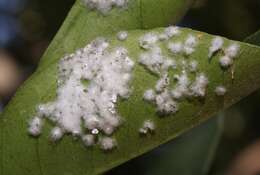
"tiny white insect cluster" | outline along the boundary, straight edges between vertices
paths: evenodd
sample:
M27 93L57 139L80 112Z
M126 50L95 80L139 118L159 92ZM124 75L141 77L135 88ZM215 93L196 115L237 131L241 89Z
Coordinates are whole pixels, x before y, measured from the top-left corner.
M216 36L218 37L215 37L212 41L211 45L209 49L209 53L208 57L210 58L214 55L213 54L222 49L224 42L224 40L220 37Z
M118 32L117 36L118 40L122 41L126 40L128 36L128 32L126 31L121 31L119 32Z
M128 99L131 93L131 85L132 75L135 64L129 56L127 49L120 47L111 48L109 42L103 38L97 38L85 47L76 51L76 52L61 59L59 65L58 80L57 97L55 101L37 106L37 113L29 123L28 132L33 136L40 136L45 118L55 124L50 134L51 141L58 141L66 134L70 134L75 137L80 137L86 147L97 145L104 150L111 150L117 146L117 141L111 136L122 122L121 117L116 108L119 98ZM171 26L159 33L149 32L140 37L138 41L139 46L143 50L139 57L139 64L143 66L154 75L158 76L158 79L154 86L145 90L142 98L156 106L157 112L163 116L178 113L181 101L192 98L197 98L201 99L206 97L209 80L206 74L200 71L198 61L191 55L195 52L199 37L188 34L184 40L173 42L168 40L173 39L178 37L181 31L178 27ZM236 43L231 43L227 48L223 49L224 41L221 37L214 37L209 48L209 54L205 56L210 58L219 51L223 51L224 55L219 59L221 68L228 68L238 55L240 46ZM112 8L113 5L124 6L125 0L85 0L91 6L102 9L107 7ZM155 122L147 118L139 129L140 134L145 135L154 133L156 127ZM215 89L216 96L223 96L227 93L227 89L223 85L219 85ZM116 36L119 41L125 41L128 37L127 31L120 31ZM160 45L164 41L168 47L168 54L163 53ZM177 54L180 58L176 59ZM173 76L169 75L174 72Z
M151 120L145 120L143 123L142 127L139 129L139 133L145 135L147 135L149 133L153 133L156 127L155 128L155 123Z
M170 69L176 69L178 64L173 57L169 58L163 54L161 49L158 44L163 41L167 42L170 39L179 35L180 31L178 27L172 26L166 28L164 32L159 34L153 33L148 33L143 36L139 39L139 43L140 47L146 51L140 55L139 63L145 66L147 69L160 77L155 85L154 89L149 89L145 91L143 96L144 100L154 103L157 107L157 111L163 115L174 114L179 110L178 104L180 99L184 99L187 97L199 97L203 98L206 94L206 90L208 83L208 79L205 74L197 72L198 68L198 62L195 60L188 60L187 56L188 56L194 52L197 45L197 39L194 35L189 34L184 42L169 42L168 47L169 51L175 56L177 54L182 55L183 57L180 62L182 73L178 75L175 75L174 79L177 81L173 89L170 86L170 82L172 82L168 74ZM189 77L187 72L191 72L197 75L193 83ZM162 41L161 36L166 36Z
M121 8L123 9L127 7L128 1L129 0L82 0L84 4L85 3L86 4L88 8L99 11L100 12L103 14L107 14L113 7Z
M43 118L47 118L56 125L52 131L50 136L53 141L56 141L62 138L63 134L68 133L78 137L81 137L86 146L90 146L96 143L99 143L101 148L107 150L111 149L116 145L116 141L109 137L116 129L120 124L121 118L117 112L116 107L119 97L128 99L130 92L130 83L132 76L132 71L135 63L128 57L128 51L124 48L120 47L111 49L113 51L108 51L109 44L105 39L99 38L89 44L84 48L79 50L75 53L65 57L60 61L59 68L58 82L57 97L56 101L45 104L39 105L37 115L32 120L29 125L29 133L34 136L40 135L41 131ZM83 84L82 80L87 81L87 85Z
M191 35L189 35L184 43L179 41L175 42L170 42L168 45L168 49L174 54L182 54L182 53L187 56L191 55L195 50L195 48L197 44L197 40L195 36Z
M225 95L227 91L225 87L221 85L219 86L217 86L215 90L215 93L219 96L224 96Z
M211 45L209 49L209 58L210 58L217 52L221 50L225 51L224 52L224 55L220 57L219 62L221 67L225 69L230 67L233 63L236 56L237 58L238 52L239 54L240 47L237 43L233 43L231 44L226 48L223 47L224 41L221 37L215 37L212 41Z

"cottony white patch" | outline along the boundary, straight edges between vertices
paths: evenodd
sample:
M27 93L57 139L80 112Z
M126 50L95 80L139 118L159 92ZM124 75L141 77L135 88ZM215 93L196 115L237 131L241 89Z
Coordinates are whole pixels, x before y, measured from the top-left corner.
M128 56L127 50L123 48L114 48L110 51L108 51L109 43L104 39L99 38L95 40L82 49L79 49L76 53L61 59L59 66L57 98L54 102L44 104L39 106L37 115L42 117L45 116L65 132L77 136L85 135L82 129L82 125L93 134L96 135L101 131L105 134L109 135L113 133L116 128L120 125L120 117L116 109L116 104L119 97L128 98L130 93L130 89L129 85L132 75L131 75L134 63ZM39 117L31 122L29 129L35 136L40 126ZM56 130L53 131L54 138L60 138L60 133ZM83 80L87 81L87 85L82 83Z
M196 44L197 46L197 41L196 37L195 37L192 35L188 35L188 36L184 44L184 47L183 48L184 54L189 55L191 55L195 50Z
M197 45L197 41L196 37L195 37L192 35L188 35L188 36L185 42L185 46L190 47L195 47Z
M148 101L152 101L155 100L155 94L154 90L150 89L148 90L146 90L143 97L144 99L144 100Z
M116 140L112 138L108 137L102 137L101 139L100 137L99 144L101 148L102 149L106 151L111 150L117 146Z
M192 47L184 46L184 50L183 48L184 52L185 55L190 55L196 50Z
M142 65L146 66L149 70L155 73L160 74L166 71L170 68L171 64L174 66L174 62L168 61L170 60L164 57L160 48L161 47L155 47L148 52L141 54L140 57L139 61Z
M192 60L189 64L189 68L190 72L196 72L198 69L198 62L196 60Z
M168 48L172 53L177 54L182 52L183 50L183 44L181 42L177 42L175 43L171 42L168 44Z
M118 33L117 36L118 40L123 41L127 39L128 35L129 34L125 31L122 31Z
M158 34L152 33L148 33L146 34L139 39L139 43L140 47L142 47L144 49L149 49L153 48L159 39L160 38L156 35Z
M139 129L139 133L142 134L148 134L148 132L153 132L155 129L155 125L153 121L151 120L146 120L145 122L144 120L143 126Z
M191 94L196 97L204 97L206 94L206 89L209 82L207 77L202 73L201 74L197 76L195 82L192 84L190 90L191 88Z
M168 86L170 82L168 81L170 81L168 75L169 74L166 74L162 75L162 76L157 82L155 88L157 92L161 92Z
M128 0L81 0L91 9L95 9L104 14L107 14L112 8L113 7L122 8L126 8L128 3Z
M212 40L211 45L209 49L209 53L208 57L211 58L215 52L220 51L218 50L222 49L224 42L224 40L220 37L216 37Z
M57 141L61 139L64 133L62 129L59 127L54 127L51 132L51 135L50 136L52 141Z
M162 114L165 115L176 113L178 110L178 105L173 99L170 92L168 91L170 82L168 75L168 72L170 68L174 69L176 68L176 64L174 60L168 58L163 55L161 50L160 47L154 46L151 50L145 52L145 53L141 54L139 62L152 72L157 74L161 76L160 77L156 84L154 88L154 90L148 89L144 94L144 99L148 101L151 101L155 103L157 107L157 111Z
M226 94L227 91L225 87L223 86L218 86L217 88L216 86L215 92L218 96L222 96Z
M159 112L164 115L173 114L177 112L178 110L178 104L172 99L171 94L166 88L164 91L156 96L156 103L158 112Z
M186 72L184 72L180 75L176 75L175 77L177 80L178 81L176 87L171 91L172 97L176 99L180 99L189 95L189 88L188 90L190 83L190 81L188 77Z
M234 43L235 44L232 44L225 49L225 55L231 58L235 58L238 54L240 49L240 46L238 44Z
M89 134L82 136L82 140L85 146L90 147L88 146L93 146L95 143L95 136L90 134Z
M180 32L179 27L175 26L170 26L166 28L164 32L164 34L165 34L170 38L174 36L176 36L180 34Z
M161 71L161 66L159 65L162 65L164 60L163 55L162 57L162 52L160 48L161 47L154 47L151 51L141 54L140 57L139 62L147 67L147 68L153 72L158 73L158 75Z
M30 135L35 136L39 136L41 133L43 123L42 125L42 119L39 117L35 117L29 122L29 126L28 131Z
M158 35L159 40L161 41L168 40L169 39L168 35L164 34L166 33L162 33Z
M226 68L230 67L233 63L233 59L227 56L222 56L219 61L220 65L222 68Z

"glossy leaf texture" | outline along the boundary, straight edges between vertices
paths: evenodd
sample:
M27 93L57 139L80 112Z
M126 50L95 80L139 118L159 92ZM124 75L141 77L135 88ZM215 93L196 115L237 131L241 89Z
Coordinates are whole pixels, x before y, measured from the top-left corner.
M260 87L260 72L259 68L260 64L260 48L256 46L238 42L241 48L238 56L235 60L234 67L233 80L231 69L224 71L220 68L218 59L222 54L218 54L209 61L208 56L208 49L214 36L188 29L182 29L181 33L178 37L174 37L171 41L181 41L186 39L189 34L196 36L198 40L198 45L195 52L191 57L199 62L199 70L205 73L210 81L206 98L203 100L197 100L185 101L181 103L179 112L174 115L166 117L159 117L154 106L144 101L142 97L145 90L154 86L158 78L138 63L139 54L145 51L139 47L138 41L140 37L149 31L139 30L129 31L129 38L123 42L117 40L115 35L110 35L106 37L111 43L111 46L122 46L128 49L130 57L137 62L136 63L132 85L133 91L129 99L119 103L118 108L120 115L124 118L125 122L114 135L118 142L118 148L110 152L105 153L96 147L89 149L85 148L81 142L69 136L64 137L61 141L55 144L49 142L49 131L51 127L50 123L46 122L43 133L39 139L29 137L27 133L27 121L34 115L37 104L47 102L55 99L57 83L57 64L58 60L56 59L49 65L45 65L34 74L19 91L4 112L1 121L1 166L3 174L46 174L50 175L59 174L83 175L84 174L97 174L105 171L154 148L174 138L182 133L206 120L221 110L230 106ZM145 119L153 119L157 127L154 135L146 137L140 137L138 130ZM216 86L222 84L227 88L228 92L224 97L217 97L214 91ZM171 55L166 47L167 42L163 42L161 46L165 54ZM180 69L169 74L171 79ZM163 32L162 28L151 30L154 32ZM225 40L225 46L235 41ZM184 57L176 55L174 59L179 60Z
M126 10L115 8L107 14L103 15L99 12L88 9L81 0L76 0L75 4L72 8L58 33L44 55L39 66L39 69L44 68L61 57L65 54L73 52L77 48L83 47L87 43L101 35L107 35L116 33L122 30L147 29L158 27L164 27L170 24L175 23L175 24L183 17L186 12L192 5L194 0L160 0L159 4L157 0L129 0L128 8Z
M208 174L212 164L224 127L224 118L223 114L219 114L206 122L192 129L173 140L168 143L162 145L154 150L128 162L114 169L107 173L107 175L134 174L157 175L163 174L166 175L176 174L181 175L192 175L196 174L200 175L204 175Z
M66 54L74 51L75 49L83 46L101 34L108 35L123 30L150 28L158 26L165 26L171 23L175 23L182 17L192 4L194 0L162 0L159 5L157 0L130 0L129 7L125 10L114 9L109 14L105 16L90 10L84 6L81 0L77 0L72 8L58 33L55 37L41 60L41 62L37 71L39 75L34 75L24 84L32 84L22 86L7 108L5 114L1 114L0 131L0 174L18 174L43 174L46 168L42 168L40 158L39 159L38 141L32 140L28 138L24 139L26 121L33 111L28 109L42 101L43 99L47 99L51 96L49 92L54 90L56 75L56 61ZM16 110L16 115L11 114L14 118L18 119L18 124L14 127L17 132L21 131L20 136L9 133L11 128L3 123L10 117L7 111L11 111ZM8 141L4 138L8 137L8 133L17 137L18 137L13 146L15 147L8 147ZM82 165L78 167L76 165L75 168L72 172L93 172L93 167L87 171L83 170L78 170ZM61 166L53 171L58 173L63 167L62 161L58 161ZM6 159L4 153L7 153L11 155L11 159ZM29 145L22 143L29 139ZM10 150L5 150L5 146L12 149ZM48 80L48 82L43 83L43 80ZM48 171L54 167L50 166ZM13 168L14 165L19 165L15 168ZM67 174L71 174L69 170Z

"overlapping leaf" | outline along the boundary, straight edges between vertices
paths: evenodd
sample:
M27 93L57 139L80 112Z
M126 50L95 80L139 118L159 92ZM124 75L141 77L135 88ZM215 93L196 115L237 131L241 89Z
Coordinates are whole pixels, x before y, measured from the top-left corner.
M142 96L144 90L153 86L158 78L145 70L143 66L137 65L134 72L133 93L129 100L121 102L117 108L126 121L115 135L118 141L118 148L106 154L97 148L87 149L77 140L67 137L57 144L50 143L48 134L51 124L47 123L42 135L39 139L29 137L27 133L27 120L35 114L35 107L40 103L47 102L54 99L57 83L57 62L64 54L72 52L86 44L97 36L107 36L113 46L123 46L127 48L131 57L136 61L142 51L138 44L138 38L147 31L139 30L129 31L129 39L125 42L117 41L114 33L120 30L127 30L146 27L146 28L164 25L169 22L176 9L172 8L182 9L188 1L162 1L159 6L155 1L145 0L131 3L127 12L112 11L110 17L105 17L85 9L80 2L76 3L60 31L47 51L37 71L18 92L1 116L0 129L1 174L45 174L52 175L59 174L78 175L100 173L120 164L174 138L190 128L202 122L220 110L229 106L260 87L260 48L252 45L241 43L241 52L235 62L235 79L232 80L230 71L224 71L219 67L218 56L214 57L211 62L207 59L208 51L212 36L203 33L185 29L178 39L184 39L189 33L199 37L199 46L192 57L199 61L200 69L210 78L210 82L207 96L203 102L184 102L178 114L164 118L157 117L155 107L143 101ZM156 133L151 137L139 137L138 130L142 123L146 118L153 118L157 126ZM217 97L214 92L215 85L224 84L228 90L227 96L221 98ZM163 29L154 29L155 32Z

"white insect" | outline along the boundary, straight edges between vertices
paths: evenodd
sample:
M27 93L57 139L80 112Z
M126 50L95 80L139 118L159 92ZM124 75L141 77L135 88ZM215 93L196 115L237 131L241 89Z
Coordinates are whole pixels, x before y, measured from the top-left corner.
M142 126L139 130L139 133L142 134L146 135L147 134L150 132L150 133L154 132L154 131L156 127L155 128L155 123L151 120L145 120Z
M190 90L191 88L191 94L196 97L205 97L206 93L206 89L209 82L208 79L205 74L202 73L200 74L196 77L195 83L194 81L193 84L192 83Z
M82 140L85 146L90 147L88 146L93 146L95 143L95 136L90 134L89 134L82 136Z
M148 101L152 101L156 99L155 98L156 95L153 89L148 89L150 90L146 90L143 97L144 99L144 100Z
M94 10L94 9L102 13L102 14L106 14L113 8L111 7L123 8L123 9L127 7L128 1L129 0L82 0L87 6L89 8Z
M187 74L185 71L180 75L176 75L175 78L177 79L177 83L175 88L171 91L171 93L174 99L180 99L185 97L189 95L189 91L190 79L189 79Z
M212 40L211 45L209 49L209 53L208 56L210 59L213 55L213 54L222 49L224 42L224 40L220 37L216 37Z
M220 57L219 61L220 65L222 68L226 68L230 67L233 63L233 59L228 56L224 56Z
M179 35L180 33L179 27L175 26L170 26L166 28L165 29L164 34L165 34L169 37L167 38L171 38L171 37Z
M170 80L168 76L168 74L166 74L162 75L162 76L157 82L155 88L157 92L161 92L168 86L170 82L169 83Z
M215 90L215 93L219 96L224 96L225 95L227 91L225 87L223 86L217 86Z
M28 131L30 135L35 136L39 136L41 133L43 122L42 124L42 119L39 117L35 117L29 122L29 126Z
M162 55L162 51L161 51L160 47L154 47L153 49L140 55L139 62L143 65L145 66L151 71L158 74L161 74L162 71L163 73L163 69L162 65L163 65L165 61L165 57Z
M117 146L117 143L115 139L108 137L103 137L101 138L100 138L99 142L100 148L106 151L107 151L111 150Z
M234 43L232 44L225 49L225 55L231 58L235 58L238 54L240 49L240 46L236 43Z
M183 44L180 42L175 42L177 43L170 42L168 45L168 49L174 54L178 54L182 52L183 50Z
M196 37L190 34L189 34L185 42L185 46L190 47L195 47L197 45L197 41Z
M122 41L126 40L128 36L128 32L126 31L122 31L118 33L117 36L118 40Z
M191 55L195 50L196 45L197 47L197 41L196 37L190 34L189 34L184 44L183 50L185 55Z
M148 33L146 34L141 37L140 36L139 43L140 47L144 49L150 49L154 47L159 39L158 35L154 33Z
M175 102L172 98L171 93L167 90L164 91L156 96L156 103L158 112L159 112L164 115L173 114L175 114L178 110L178 106L177 102Z
M54 127L51 132L51 135L50 136L52 141L57 141L61 139L64 133L62 129L59 127Z

